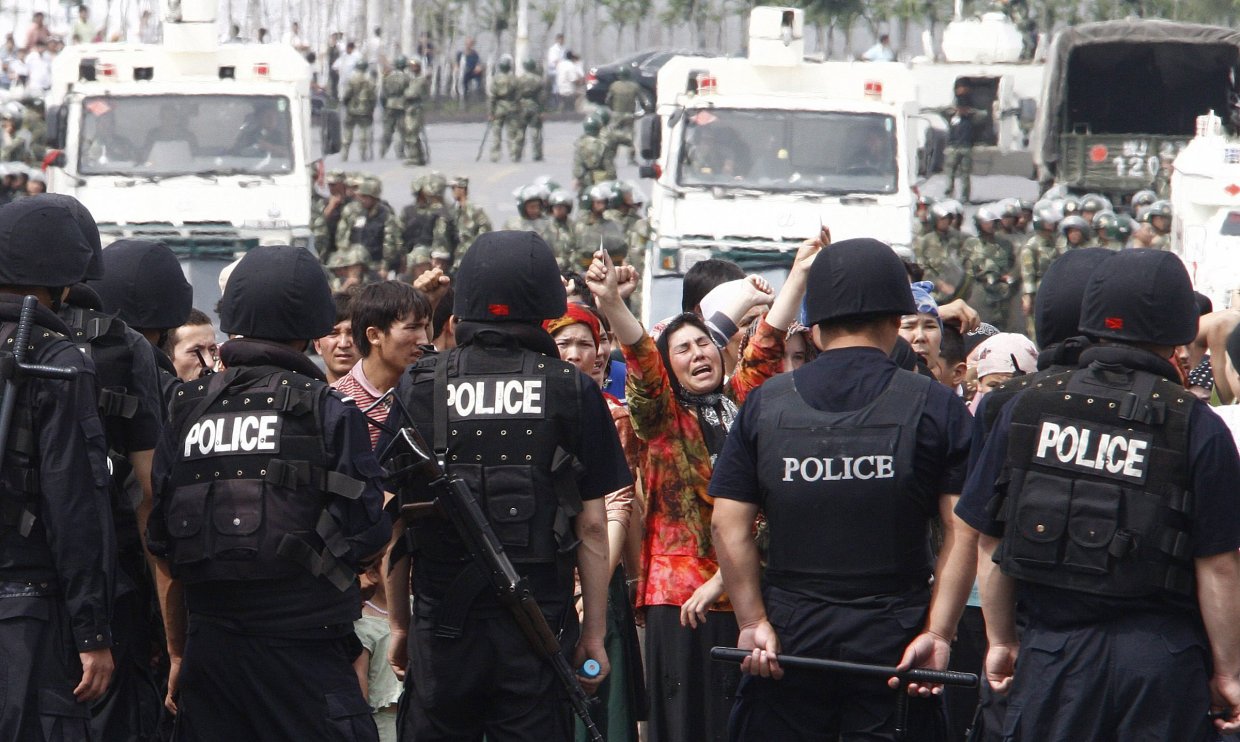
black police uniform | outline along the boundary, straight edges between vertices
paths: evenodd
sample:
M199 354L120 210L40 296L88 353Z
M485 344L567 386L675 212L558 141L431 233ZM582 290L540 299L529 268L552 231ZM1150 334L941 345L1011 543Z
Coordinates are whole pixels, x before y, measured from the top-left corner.
M468 482L518 571L527 578L551 628L558 632L563 649L571 653L579 634L572 599L575 538L571 520L585 501L594 500L632 483L610 415L597 384L560 358L551 337L534 322L462 322L457 329L458 348L446 354L424 357L401 377L396 393L413 426L442 453L446 469ZM414 605L409 634L409 666L399 723L402 740L475 739L485 735L492 742L573 739L571 717L549 665L535 654L507 610L502 608L448 521L421 519L409 524ZM462 261L456 308L458 316L477 317L479 302L498 316L557 315L555 310L539 311L558 270L549 247L531 233L496 232L479 239ZM479 297L492 296L496 282L520 282L519 269L502 270L506 260L526 260L536 240L550 271L532 281L504 308ZM401 498L416 498L423 493L404 491ZM558 299L558 314L564 311L563 297ZM386 435L376 448L386 448Z
M130 471L129 453L156 449L164 418L162 397L149 342L119 319L82 305L65 306L60 313L79 349L95 363L100 409L109 446L111 507L116 529L118 567L113 627L115 673L106 694L92 705L92 726L98 739L145 739L153 733L162 708L162 697L151 664L151 648L163 644L152 581L138 527L136 497L141 497L141 485L126 486Z
M826 351L800 369L769 381L749 395L716 463L709 491L713 497L757 504L765 516L771 533L762 593L768 616L785 653L888 665L898 664L907 645L923 630L929 601L932 564L927 524L938 512L940 496L959 492L964 481L970 423L967 408L949 389L900 367L878 348L854 347ZM894 738L897 695L881 681L787 671L781 681L744 676L730 723L733 740ZM887 314L916 311L898 260L886 245L869 240L848 240L821 253L810 272L810 286L840 286L843 277L855 289L837 288L835 300L848 311L815 309L825 300L812 292L805 302L810 321L880 312ZM942 739L943 709L938 698L909 700L909 739ZM892 261L890 285L857 280L879 256Z
M26 362L76 368L79 374L71 382L28 377L16 387L15 405L0 477L0 651L5 656L0 668L0 738L8 740L89 740L90 704L76 702L73 692L82 675L79 653L110 648L116 552L111 514L108 507L106 444L97 406L93 367L66 337L70 331L54 313L40 305L36 311ZM83 272L90 249L63 210L33 203L9 205L0 216L0 242L5 246L0 282L18 285L77 281L84 273L65 270L62 260L76 261ZM11 351L22 297L0 293L0 347Z
M180 388L154 464L155 503L147 535L150 550L167 561L174 577L183 584L189 627L180 674L176 739L181 740L266 739L377 739L377 732L351 664L361 651L351 623L360 616L361 600L355 576L364 559L381 551L390 536L390 523L382 511L381 470L371 451L364 415L328 386L320 370L304 355L283 344L246 337L232 340L220 349L226 371ZM313 257L298 248L261 248L248 254L234 272L221 305L224 329L251 336L288 325L295 336L307 324L298 315L310 314L315 331L335 319L326 282ZM316 272L318 282L306 291L303 278ZM270 294L266 303L254 299L260 293Z
M1193 560L1240 548L1240 517L1231 500L1240 462L1225 423L1184 389L1175 368L1167 360L1125 344L1092 347L1081 354L1079 370L1042 378L1003 408L955 511L971 526L1002 541L995 557L1004 573L1016 579L1016 617L1024 622L1020 655L1003 730L1004 739L1033 740L1108 739L1206 740L1216 738L1206 714L1210 706L1210 650L1197 605ZM1171 291L1158 263L1168 257L1117 254L1096 268L1083 306L1081 329L1094 337L1143 329L1150 343L1172 345L1191 339L1197 319L1184 269L1176 263L1184 291ZM1148 290L1111 303L1132 308L1130 316L1101 314L1095 286L1136 267ZM1187 295L1188 301L1170 308L1156 296ZM1119 292L1134 282L1113 281ZM1150 329L1184 326L1183 332Z

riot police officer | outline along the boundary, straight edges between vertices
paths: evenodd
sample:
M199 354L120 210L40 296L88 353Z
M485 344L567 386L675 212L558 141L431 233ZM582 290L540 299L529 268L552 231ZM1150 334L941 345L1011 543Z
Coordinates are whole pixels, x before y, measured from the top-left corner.
M1216 725L1225 732L1240 729L1240 637L1234 618L1240 606L1240 513L1233 504L1240 459L1224 422L1185 390L1172 360L1175 346L1192 342L1197 333L1197 310L1188 274L1178 258L1158 251L1126 250L1105 257L1090 274L1081 308L1080 331L1101 343L1082 352L1079 369L1042 379L1013 398L996 421L956 512L981 533L982 564L994 561L1000 568L985 571L980 582L989 644L986 669L991 688L1011 694L1006 729L1014 738L1048 740L1088 739L1215 740L1208 711L1220 710ZM1018 615L1024 626L1018 640L1014 624Z
M103 253L104 276L89 283L99 296L104 312L115 316L142 335L152 345L152 352L159 375L160 390L166 407L180 383L171 360L164 350L168 333L188 321L193 302L193 288L186 279L177 256L163 243L146 240L124 239L111 243Z
M726 589L740 624L739 647L751 651L732 717L732 740L809 739L896 739L897 713L892 691L880 680L836 679L784 673L773 657L778 652L889 665L944 668L973 575L976 542L959 539L950 511L964 482L970 421L966 407L949 388L897 367L888 357L897 339L901 315L917 313L902 261L887 245L867 238L836 243L819 253L808 270L805 312L822 353L812 363L773 379L750 394L716 462L710 488L714 503L712 530ZM916 688L908 704L908 729L915 739L942 739L943 708L928 688ZM760 561L751 526L761 509L770 531L765 576L760 582ZM930 563L927 523L941 515L948 534L936 568Z
M93 367L68 339L69 329L56 315L65 288L83 280L93 252L66 206L41 199L29 199L0 208L0 347L13 352L23 294L38 297L24 362L71 368L77 375L71 379L8 378L6 394L15 394L0 476L0 599L5 618L0 623L0 650L4 655L4 692L0 702L0 738L15 740L90 740L90 704L104 695L113 672L111 620L115 579L116 545L108 504L106 442L98 412Z
M554 255L540 236L527 232L499 231L482 234L463 256L457 276L454 309L458 347L444 354L425 356L402 376L396 392L408 420L434 446L449 472L460 475L472 488L519 573L528 579L550 626L557 629L574 668L593 658L601 665L601 676L582 683L591 693L609 669L603 643L607 585L605 514L602 497L631 482L602 395L588 377L563 361L540 321L563 315L566 304ZM513 618L499 606L485 583L470 579L470 556L445 520L430 517L408 523L413 557L395 561L388 584L390 606L408 605L411 572L416 602L412 619L393 610L393 664L406 671L402 739L534 739L561 742L572 739L571 719L549 667L531 650ZM585 619L578 639L577 615L572 603L574 561L581 579ZM496 383L511 385L516 379L521 387L495 406ZM401 499L422 494L403 487Z
M167 704L177 713L176 736L180 740L305 739L377 740L377 731L351 663L361 651L351 623L360 616L361 601L356 574L384 551L391 529L382 508L381 469L371 452L363 413L330 389L318 367L303 353L311 340L329 333L336 315L322 268L308 250L276 245L250 250L231 273L220 303L221 330L236 337L220 347L225 371L179 389L154 463L155 502L148 529L148 547L170 570L183 601L167 601L165 615L172 663Z

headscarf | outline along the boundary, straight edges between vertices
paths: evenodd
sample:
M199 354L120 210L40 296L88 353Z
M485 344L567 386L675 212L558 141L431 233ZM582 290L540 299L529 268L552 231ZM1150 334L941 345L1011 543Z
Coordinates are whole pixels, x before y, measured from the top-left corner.
M683 389L670 364L669 339L679 329L689 326L699 329L709 337L710 333L704 321L694 313L686 312L670 320L656 342L656 346L659 352L676 399L683 406L696 412L701 432L713 465L715 459L721 450L727 434L737 414L737 408L734 402L723 393L723 378L715 389L705 394L693 394ZM723 364L722 350L712 344L720 355L719 362L722 370Z
M542 325L544 330L553 337L561 330L574 324L583 324L587 326L594 340L596 349L600 343L601 327L598 318L588 307L579 303L572 302L567 304L567 309L564 315L555 319L545 320Z
M933 298L932 293L934 286L930 280L910 283L910 288L919 314L929 314L934 316L941 330L943 324L939 314L937 301Z

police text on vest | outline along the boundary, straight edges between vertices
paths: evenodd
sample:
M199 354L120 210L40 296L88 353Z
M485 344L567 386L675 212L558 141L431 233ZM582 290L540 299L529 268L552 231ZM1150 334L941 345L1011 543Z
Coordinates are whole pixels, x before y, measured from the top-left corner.
M449 382L447 386L447 403L452 420L487 418L507 419L522 418L544 418L544 379L539 377L491 377L484 380L460 379Z
M888 479L894 478L894 461L892 455L871 455L855 457L812 457L800 459L793 457L784 457L784 482L795 481L794 477L806 482L851 480Z
M183 458L187 460L218 455L262 453L279 453L281 416L273 412L252 414L230 413L204 416L191 426L184 441Z
M1109 429L1060 418L1044 418L1040 424L1034 462L1064 469L1142 483L1145 479L1152 440L1149 436L1123 429Z

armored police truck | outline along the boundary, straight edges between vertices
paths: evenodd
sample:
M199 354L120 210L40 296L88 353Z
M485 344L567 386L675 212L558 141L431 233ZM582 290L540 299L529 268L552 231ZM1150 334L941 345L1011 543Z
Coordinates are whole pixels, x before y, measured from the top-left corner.
M1193 136L1196 118L1210 110L1229 111L1236 92L1235 72L1240 65L1240 33L1229 28L1147 19L1082 24L1060 32L1051 45L1038 119L1033 132L1034 161L1043 187L1058 183L1077 193L1100 192L1119 204L1139 190L1153 187L1167 174L1161 173Z
M895 63L818 62L804 58L802 10L760 6L751 12L747 57L673 57L658 75L656 113L642 120L638 129L642 158L653 162L642 173L655 179L650 208L651 241L645 263L648 290L643 295L643 321L652 322L679 311L680 276L696 262L713 257L725 258L780 282L799 244L828 225L833 238L874 237L899 247L910 244L920 134L924 134L925 120L915 118L918 106L912 78L906 66Z
M311 246L311 68L298 52L288 46L217 42L214 0L165 0L162 44L108 43L67 46L53 64L53 86L48 97L48 191L72 195L86 204L98 222L105 245L124 236L162 240L180 255L202 306L214 306L215 279L222 264L261 242Z

